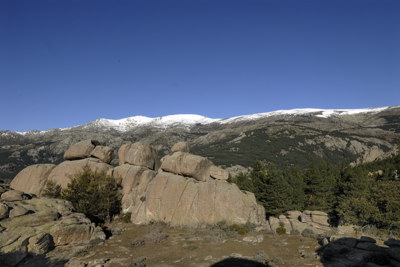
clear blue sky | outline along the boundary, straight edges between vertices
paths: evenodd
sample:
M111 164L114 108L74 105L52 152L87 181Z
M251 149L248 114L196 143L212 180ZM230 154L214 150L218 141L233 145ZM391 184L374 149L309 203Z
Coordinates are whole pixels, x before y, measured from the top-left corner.
M302 108L362 108L400 105L400 1L396 0L184 0L131 0L0 0L0 130L39 130L68 127L87 123L98 118L118 119L138 115L153 117L177 114L197 114L215 118L220 118L285 109Z

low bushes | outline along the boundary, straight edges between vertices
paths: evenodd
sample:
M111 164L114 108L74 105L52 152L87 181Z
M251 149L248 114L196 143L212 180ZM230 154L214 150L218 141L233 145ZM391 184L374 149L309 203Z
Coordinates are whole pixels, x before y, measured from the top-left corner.
M72 202L77 211L85 214L88 218L97 223L103 223L112 219L116 215L120 213L121 200L121 196L114 178L108 175L104 172L92 172L89 167L84 167L81 172L72 177L71 180L66 189L61 190L61 187L52 182L47 182L45 189L44 196L56 198L61 198Z

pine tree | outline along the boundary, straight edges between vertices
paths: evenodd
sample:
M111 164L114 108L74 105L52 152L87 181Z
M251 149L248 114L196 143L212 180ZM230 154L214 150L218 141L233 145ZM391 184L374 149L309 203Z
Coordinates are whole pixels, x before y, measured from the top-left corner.
M255 195L257 199L264 207L266 211L267 216L272 215L276 215L281 214L290 209L291 205L290 193L292 191L290 186L283 176L283 172L279 170L273 165L266 169L261 162L256 162L252 172L251 173L251 177L255 190Z
M313 161L305 172L305 176L304 180L305 186L305 205L307 209L316 210L321 210L329 212L334 205L335 201L335 196L336 180L335 170L329 163L325 162L321 162L319 166L317 166Z
M83 213L93 221L102 223L103 222L111 220L112 217L120 212L120 203L121 197L114 179L103 172L96 173L92 172L90 168L86 166L81 172L71 178L71 181L66 188L61 193L62 198L72 202L77 211Z
M289 185L290 190L289 195L290 202L289 209L292 210L303 210L304 208L305 195L304 192L304 173L298 168L288 168L284 170L283 171L283 175L287 181Z
M254 192L254 187L253 182L250 177L242 172L239 173L239 174L227 180L230 182L231 182L235 183L241 190L249 191L250 192Z

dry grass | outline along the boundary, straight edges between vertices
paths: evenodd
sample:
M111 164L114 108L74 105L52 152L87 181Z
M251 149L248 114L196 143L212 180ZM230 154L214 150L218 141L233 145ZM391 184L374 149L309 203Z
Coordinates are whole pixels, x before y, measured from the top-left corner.
M299 236L262 234L253 232L246 235L238 235L232 236L219 229L206 229L174 228L163 225L156 225L138 226L131 224L120 223L111 227L118 227L123 229L121 234L113 236L103 244L91 248L86 256L78 258L86 262L106 258L111 259L106 266L141 266L132 264L136 259L144 257L146 266L208 266L221 261L227 257L241 257L253 260L262 258L266 256L278 266L323 266L315 256L315 251L319 246L316 240ZM254 243L243 241L244 236L263 235L264 239L259 243ZM144 240L144 244L133 246L134 240Z

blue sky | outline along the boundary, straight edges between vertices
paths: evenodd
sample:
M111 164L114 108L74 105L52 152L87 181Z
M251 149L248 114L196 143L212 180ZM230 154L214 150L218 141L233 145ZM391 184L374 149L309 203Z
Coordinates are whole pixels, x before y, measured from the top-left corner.
M26 131L68 127L87 123L98 118L118 119L138 115L153 117L177 114L197 114L215 118L222 118L284 109L303 108L362 108L400 105L400 1L396 0L192 0L141 0L94 0L0 0L0 130Z

